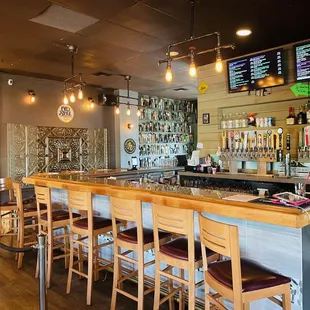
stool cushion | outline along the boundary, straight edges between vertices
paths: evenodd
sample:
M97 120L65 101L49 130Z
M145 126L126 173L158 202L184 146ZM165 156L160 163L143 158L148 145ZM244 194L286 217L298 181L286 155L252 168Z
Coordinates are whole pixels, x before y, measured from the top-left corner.
M185 237L179 237L177 238L172 240L167 243L160 246L160 252L172 257L183 260L188 260L188 239ZM194 245L194 252L195 260L196 262L202 259L201 244L200 242L195 240ZM207 248L206 250L207 252L207 256L210 256L216 253Z
M56 211L52 211L52 221L54 222L56 221L69 220L70 216L69 217L69 212L65 210L54 210ZM45 213L41 215L41 219L45 221L49 220L48 219L48 213ZM73 212L73 217L76 218L76 217L80 217L80 214L74 213Z
M118 238L124 241L132 243L137 244L138 240L137 239L137 227L135 227L122 231L118 233ZM147 228L143 228L143 238L144 244L153 243L154 241L154 234L153 229ZM159 231L159 239L167 238L168 237L172 235L169 232Z
M291 279L266 268L266 267L260 265L253 261L246 259L241 259L241 269L242 287L242 291L245 292L254 291L288 283L290 283ZM229 288L233 288L232 281L232 277L231 260L227 260L218 262L211 263L208 267L208 271L210 275L223 284Z
M109 227L111 227L111 231L112 229L112 220L108 218L94 216L93 219L93 228L94 230L101 229ZM84 229L88 229L88 218L83 218L78 220L73 223L73 226Z

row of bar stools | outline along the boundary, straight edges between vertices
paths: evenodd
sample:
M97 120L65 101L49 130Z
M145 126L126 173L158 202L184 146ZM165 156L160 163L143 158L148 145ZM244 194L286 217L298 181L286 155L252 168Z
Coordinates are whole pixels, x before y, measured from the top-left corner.
M168 299L174 299L175 295L179 292L179 309L184 310L184 290L185 284L188 288L188 309L195 309L195 289L203 284L203 281L196 283L194 271L202 267L202 255L206 255L208 263L220 260L220 255L215 252L208 249L201 250L201 245L199 241L195 241L194 230L194 211L189 209L180 209L157 204L152 204L154 232L156 265L155 276L155 285L154 310L158 310L161 304ZM181 284L176 288L171 286L167 296L160 300L161 282L161 276ZM177 236L165 244L160 244L158 237L158 230L169 231ZM179 268L179 276L175 276L171 272L173 268ZM161 269L161 262L167 265L166 269ZM184 269L188 274L187 281L184 276Z
M291 310L290 287L291 279L268 269L250 260L240 258L239 238L238 227L214 221L206 218L201 214L199 214L201 244L203 256L205 287L205 310L210 310L210 302L220 310L227 310L222 301L223 297L232 301L234 305L235 310L250 310L250 302L258 300L263 298L267 298L274 302L285 310ZM216 262L209 264L206 253L206 247L218 253L231 258L232 259ZM273 296L282 295L282 302ZM209 289L212 288L216 293L212 294Z
M43 234L47 235L48 244L47 267L47 287L49 288L51 284L51 280L52 272L53 261L57 259L65 258L65 268L69 268L69 257L70 253L69 248L69 235L68 228L70 224L69 216L69 212L65 210L53 210L51 199L51 192L50 188L45 187L35 186L35 190L37 206L38 221L39 227L39 234ZM54 249L63 249L63 254L54 255ZM47 211L46 213L41 214L42 207L46 207ZM80 215L76 213L73 214L74 219L78 219ZM39 265L37 258L36 278L38 275L38 269ZM58 242L57 244L53 244L56 239ZM60 233L61 229L64 233ZM57 234L53 233L57 232Z
M18 223L18 247L20 248L37 244L37 238L36 238L38 230L38 213L37 209L36 200L33 198L23 200L22 195L22 191L20 182L13 182L13 189L16 200L17 207ZM24 253L18 253L18 261L17 266L19 270L22 266ZM40 215L47 211L46 206L42 206L40 210Z
M93 216L92 194L89 192L68 191L68 202L70 217L70 231L71 236L70 241L70 260L67 287L67 295L71 291L72 273L75 273L82 277L87 278L87 305L91 305L91 300L93 279L98 280L100 271L112 266L112 262L103 259L99 259L98 253L100 248L113 244L113 240L99 244L98 241L99 235L105 235L112 231L112 223L111 219L101 217ZM78 260L74 261L74 244L78 244ZM88 259L83 259L82 247L88 247ZM80 214L87 213L77 220L76 221L73 210L77 210ZM88 270L87 274L83 272L83 261L88 260ZM117 221L115 230L120 226L121 222ZM104 265L100 267L99 262L103 263ZM78 265L78 270L73 266Z
M116 309L117 292L137 302L137 309L140 310L144 309L144 296L150 292L154 291L154 287L144 290L144 280L146 279L152 281L153 279L145 275L144 272L145 268L154 264L154 261L144 263L144 252L154 248L154 233L156 236L157 242L161 244L166 242L171 239L171 234L162 231L158 231L157 234L151 229L143 227L142 212L142 206L141 201L121 198L119 198L116 192L114 197L110 197L114 242L114 272L113 287L111 305L111 310ZM122 282L135 276L138 275L138 296L134 296L123 289ZM123 260L137 265L137 269L127 274L123 274L121 264ZM119 220L131 222L135 222L135 227L120 231L119 227L117 224ZM137 252L137 259L127 256L134 252ZM125 249L124 253L121 249Z

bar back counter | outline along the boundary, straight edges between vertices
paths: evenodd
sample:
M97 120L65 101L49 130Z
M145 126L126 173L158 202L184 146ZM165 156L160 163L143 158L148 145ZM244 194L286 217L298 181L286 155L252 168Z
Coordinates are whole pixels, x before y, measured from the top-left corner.
M241 202L224 199L240 193L218 190L193 188L126 180L116 180L102 177L98 178L95 174L89 175L85 173L53 173L49 174L40 174L22 179L25 183L52 188L52 195L53 201L65 206L67 205L67 190L87 191L93 193L93 204L94 212L104 216L110 216L109 196L117 191L119 197L140 199L143 203L143 226L152 228L152 216L151 203L164 204L177 208L194 209L195 213L195 236L199 240L198 212L202 212L206 216L217 221L235 225L239 227L239 232L241 256L249 258L265 266L291 278L291 297L293 310L310 310L310 297L307 293L310 289L310 239L309 216L308 211L299 209L256 202ZM277 309L279 307L266 299L251 303L251 310L268 310ZM197 271L197 280L203 279L203 271ZM203 299L203 290L198 288L196 295ZM153 276L155 270L151 269L145 272ZM228 302L227 306L230 310L232 306ZM153 256L151 251L147 254ZM112 250L108 255L112 256ZM133 267L128 265L128 269Z

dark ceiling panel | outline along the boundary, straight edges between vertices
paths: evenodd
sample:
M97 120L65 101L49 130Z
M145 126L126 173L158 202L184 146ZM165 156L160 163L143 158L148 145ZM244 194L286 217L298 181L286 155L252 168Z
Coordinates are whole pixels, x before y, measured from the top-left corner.
M188 34L188 24L162 13L157 10L150 7L140 2L139 4L131 7L121 12L109 20L116 24L138 31L151 36L156 37L169 43L176 41L183 40Z
M98 39L98 44L112 43L112 44L139 52L146 52L155 50L161 48L167 44L153 37L115 24L107 21L103 21L87 28L79 33L85 36L89 36Z

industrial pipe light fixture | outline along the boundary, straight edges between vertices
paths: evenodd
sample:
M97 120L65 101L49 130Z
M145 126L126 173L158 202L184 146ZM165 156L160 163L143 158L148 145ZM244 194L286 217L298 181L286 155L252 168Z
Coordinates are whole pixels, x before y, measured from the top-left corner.
M69 101L73 104L76 100L75 90L78 89L77 96L78 99L81 100L83 99L83 87L87 84L83 81L81 73L75 74L74 71L74 58L78 51L77 47L73 45L67 45L67 49L71 54L71 76L68 78L64 80L63 99L63 103L68 105ZM69 99L67 93L71 93Z
M166 62L166 67L165 78L167 82L171 82L173 77L171 62L187 58L190 58L189 74L192 78L197 76L197 70L195 60L195 56L205 54L211 52L216 52L216 61L215 70L219 73L223 71L222 57L221 50L224 49L235 49L235 44L221 45L220 37L220 33L218 32L209 33L198 37L194 37L195 13L195 0L190 0L191 8L190 38L189 38L179 42L171 44L167 47L166 58L158 61L158 65ZM196 52L195 51L195 46L191 46L189 49L189 54L179 56L177 52L173 51L172 48L186 43L190 43L216 35L217 43L216 47Z

